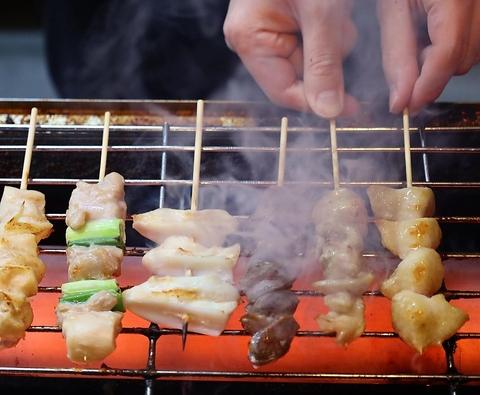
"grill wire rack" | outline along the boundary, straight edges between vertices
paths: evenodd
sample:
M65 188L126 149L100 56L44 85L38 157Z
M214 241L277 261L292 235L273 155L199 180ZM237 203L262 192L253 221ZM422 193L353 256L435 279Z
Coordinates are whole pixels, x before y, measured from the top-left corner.
M445 392L453 395L461 392L461 385L480 382L480 368L477 374L461 374L455 364L455 353L458 342L465 340L480 340L480 330L458 333L443 345L446 370L443 374L383 373L280 372L273 370L252 371L208 370L166 370L156 368L157 341L164 336L181 336L181 331L151 325L147 327L124 327L121 333L145 337L148 341L148 352L144 369L59 367L0 366L0 375L6 375L138 378L145 379L145 394L153 394L155 381L159 379L268 380L344 383L357 382L437 384L446 386ZM442 258L452 260L460 259L468 264L480 259L480 253L473 244L464 249L454 241L457 230L480 223L480 212L466 210L462 215L451 214L448 203L441 202L467 194L467 203L476 199L480 190L480 179L474 180L473 171L480 149L480 123L476 127L475 120L466 126L453 124L411 126L414 185L432 187L440 203L437 217L445 234ZM165 201L165 207L186 207L192 180L188 176L188 157L192 158L195 123L187 118L153 125L136 124L118 125L112 120L108 169L124 173L127 197L130 189L146 188L154 194L156 207ZM403 153L401 125L397 119L397 124L385 126L339 126L337 130L342 186L361 191L372 184L402 187L402 159ZM45 191L52 187L57 195L61 190L64 207L76 182L80 179L95 182L96 162L90 174L87 169L77 177L49 176L50 165L40 170L36 157L42 155L38 161L60 155L82 158L91 154L94 158L100 157L102 125L51 123L40 120L38 126L29 188ZM262 125L243 123L233 125L205 125L204 132L202 175L220 157L227 155L267 156L271 168L279 151L280 115L276 124ZM328 129L325 124L310 126L303 120L290 126L287 158L291 161L312 156L320 158L325 168L329 169L330 151ZM260 190L275 185L275 173L250 171L245 178L225 177L224 169L217 174L201 176L201 188L229 188L246 187ZM0 154L10 162L15 155L23 155L28 123L0 123ZM375 175L370 179L360 178L342 164L377 155L381 161L393 159L400 169L390 178ZM143 178L137 172L117 170L114 157L124 158L142 154L154 155L158 172ZM285 185L294 187L305 186L326 190L332 188L331 173L318 175L314 177L291 175L287 166ZM437 178L439 164L446 156L454 162L466 157L470 160L470 172L462 178L447 173L444 179ZM480 299L480 291L472 289L452 290L444 286L442 291L449 300L462 299ZM65 216L54 201L50 206L47 192L47 217L56 228L62 229ZM128 232L126 256L140 257L149 249ZM20 169L10 169L0 177L0 185L15 185L20 183ZM41 245L42 256L65 255L62 239L54 240L58 245ZM361 337L368 338L393 339L398 337L393 331L366 331ZM30 333L57 333L62 331L56 326L39 325L28 328ZM377 244L363 254L366 258L374 260L386 255ZM300 329L296 337L322 338L328 336L314 330ZM246 337L245 330L227 328L221 336ZM297 289L295 293L302 298L320 297L313 290ZM58 286L39 286L39 293L59 294ZM379 291L373 290L365 295L372 298L384 298ZM307 145L297 144L303 135L309 135ZM247 217L249 213L235 212L240 219ZM24 103L24 115L29 113L28 103ZM238 139L239 135L260 137ZM129 206L129 214L141 211L133 209Z

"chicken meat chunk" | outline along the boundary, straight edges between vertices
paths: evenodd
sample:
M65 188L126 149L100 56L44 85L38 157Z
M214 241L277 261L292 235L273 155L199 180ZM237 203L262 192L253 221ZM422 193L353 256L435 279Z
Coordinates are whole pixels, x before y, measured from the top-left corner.
M190 210L181 210L165 208L161 208L148 212L133 216L133 228L147 238L159 244L163 243L169 236L184 236L192 238L196 242L206 247L221 246L226 236L236 230L237 226L237 220L224 210L211 209L194 211Z
M425 217L429 217L433 216L435 209L435 198L433 192L430 188L422 187L414 187L399 189L395 189L387 187L374 185L369 187L367 192L375 218L395 221L408 220Z
M233 269L239 257L240 252L240 248L239 244L224 248L220 247L207 247L195 242L192 238L183 236L173 236L168 238L159 246L149 251L143 258L142 262L153 274L163 276L184 276L187 272L194 276L208 274L216 274L224 281L233 282Z
M123 295L126 308L135 314L149 321L154 322L161 326L165 327L181 329L184 322L188 322L188 327L190 331L218 337L224 329L231 314L237 306L239 297L238 292L234 286L226 282L222 282L217 275L205 275L203 276L166 277L152 276L144 283L124 291Z
M114 218L125 219L127 207L124 198L124 178L119 174L114 172L105 176L103 180L95 184L91 184L81 181L77 183L76 187L73 191L69 203L69 207L66 214L66 222L69 227L75 230L82 228L87 222L102 219L112 219Z
M107 279L121 275L121 265L123 258L123 250L114 246L106 246L94 245L89 247L79 246L72 246L67 249L67 260L69 264L68 271L69 281L74 281L92 279Z
M410 251L414 250L421 247L436 249L440 244L442 233L437 221L432 218L420 218L408 220L398 221L376 220L377 227L380 233L383 246L395 255L399 256L400 258L404 259Z
M436 293L441 286L444 275L444 268L440 256L434 249L421 247L408 253L388 279L385 280L381 286L381 290L384 295L390 299L396 294L403 290L409 290L423 295L430 296Z
M429 346L434 345L439 345L444 341L453 336L463 325L469 318L468 314L447 302L443 294L439 294L429 297L419 294L409 290L405 290L396 294L392 300L392 320L395 330L404 341L420 353Z
M24 295L16 293L11 293L0 291L0 349L14 347L20 340L24 338L26 329L30 326L33 320L33 312L30 304Z

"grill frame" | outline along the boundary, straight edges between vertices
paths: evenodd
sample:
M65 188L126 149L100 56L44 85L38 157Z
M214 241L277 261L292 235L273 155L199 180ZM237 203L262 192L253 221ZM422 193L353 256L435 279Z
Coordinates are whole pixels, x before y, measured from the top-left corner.
M445 384L453 395L459 384L480 382L480 374L459 374L454 363L455 341L466 339L480 339L480 332L460 332L444 344L447 371L443 374L388 374L324 373L318 372L304 373L265 371L257 372L157 370L155 366L156 341L162 336L181 336L181 330L162 329L153 324L149 328L135 327L123 328L122 333L146 336L149 342L147 361L145 369L113 369L106 367L95 369L0 366L0 375L57 376L94 376L124 378L144 378L146 385L146 393L151 393L155 379L207 379L250 380L267 379L271 380L337 383L351 382ZM157 133L164 131L163 121L170 123L169 130L173 133L193 133L195 129L194 121L190 126L174 126L175 119L182 117L191 120L195 110L195 101L62 101L10 100L0 102L0 114L28 115L32 106L38 106L40 113L55 114L68 117L70 113L102 115L105 110L122 114L134 114L137 120L146 114L157 114L162 107L162 115L158 117L157 125L111 125L111 132L137 131ZM219 107L211 113L213 118L232 113L235 119L262 117L269 123L273 118L278 120L278 126L239 126L209 125L204 128L204 134L224 133L257 132L279 134L280 126L278 111L269 105L256 103L206 102L206 106ZM410 134L423 132L428 136L440 133L480 133L480 126L472 126L476 121L476 114L475 120L465 119L454 121L452 125L438 126L410 127ZM157 152L162 153L193 152L194 146L162 145L141 145L137 146L111 145L108 152ZM224 153L233 152L266 152L276 154L280 151L278 147L228 145L203 147L202 152ZM61 125L39 123L37 132L48 131L73 133L102 132L102 125ZM102 146L82 145L40 145L34 147L34 152L45 152L54 154L60 152L100 152ZM464 147L422 147L412 147L412 153L425 155L438 153L480 155L480 148ZM125 186L191 186L192 179L150 179L128 178ZM401 126L390 127L342 125L336 129L338 133L402 133ZM340 156L352 153L403 153L402 147L338 147ZM419 181L412 183L416 186L429 186L433 188L480 188L480 182L443 182ZM275 181L245 180L241 181L201 180L200 186L241 184L262 187L276 185ZM28 181L31 186L73 185L80 179L70 178L34 178ZM480 216L443 216L437 218L440 223L480 223ZM461 291L443 289L448 299L480 298L480 290ZM329 133L326 125L318 127L302 126L294 123L288 133ZM340 182L343 187L365 187L372 184L402 187L404 182L390 181L369 182ZM455 252L442 254L442 258L474 260L480 258L480 252ZM14 132L28 132L28 123L16 124L0 124L0 134ZM286 154L301 151L313 153L330 153L330 147L288 148ZM303 182L285 181L286 185L311 185L329 188L334 184L329 181ZM57 326L33 326L27 331L41 333L61 332ZM0 145L0 152L24 152L25 144ZM395 332L364 332L362 337L397 338ZM65 248L42 246L40 250L42 254L65 254ZM332 337L316 331L298 331L298 337ZM148 250L142 247L127 248L126 256L141 256ZM0 178L0 185L20 184L20 177ZM39 293L59 293L59 287L40 286ZM243 330L226 330L222 336L247 336ZM307 290L296 290L297 295L308 297L318 297L318 293ZM65 214L47 213L47 217L52 221L64 221ZM458 109L468 107L467 114L475 114L478 106L459 105ZM382 255L375 251L368 251L363 255L368 259ZM383 297L378 291L367 292L366 296Z

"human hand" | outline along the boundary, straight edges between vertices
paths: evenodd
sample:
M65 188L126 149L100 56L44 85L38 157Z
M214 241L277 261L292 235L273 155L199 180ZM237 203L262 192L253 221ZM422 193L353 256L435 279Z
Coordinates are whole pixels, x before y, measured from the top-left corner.
M452 76L465 74L474 65L480 61L480 0L378 0L377 7L381 31L383 64L386 78L390 88L390 108L392 112L400 112L407 106L413 114L417 112L425 105L435 100L441 93ZM417 42L418 24L419 19L427 25L430 44L422 48Z
M343 59L352 49L356 39L356 29L350 17L352 0L231 0L224 26L224 31L227 43L241 58L246 67L269 98L276 104L304 111L311 110L322 117L333 118L341 114L349 114L355 112L358 106L357 101L352 97L345 94L342 65Z

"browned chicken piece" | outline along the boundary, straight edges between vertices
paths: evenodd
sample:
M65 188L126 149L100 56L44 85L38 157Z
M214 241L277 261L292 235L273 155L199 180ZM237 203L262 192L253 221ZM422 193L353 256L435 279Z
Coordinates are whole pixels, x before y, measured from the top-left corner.
M45 196L40 192L33 190L22 190L12 187L6 186L4 190L2 198L0 202L0 233L10 232L19 233L30 233L35 236L37 243L50 235L52 228L52 224L45 218Z
M33 256L22 253L16 252L13 250L9 250L0 248L0 267L12 267L21 266L26 267L31 269L35 275L36 281L39 282L42 280L45 272L45 266L41 260L38 256Z
M10 293L21 293L27 297L34 296L38 291L38 284L36 276L32 268L27 266L11 265L9 266L0 267L0 290Z
M368 195L375 218L396 221L407 220L425 217L429 217L433 216L435 209L435 198L433 192L430 188L422 187L414 187L399 189L395 189L383 186L370 186L367 190Z
M392 319L395 330L404 341L420 353L429 346L434 345L439 345L444 341L453 336L463 325L469 318L467 314L462 310L448 303L445 299L444 295L440 294L435 295L430 298L426 296L418 294L409 290L405 290L396 294L392 300Z
M69 281L73 281L93 279L107 279L121 275L121 263L123 259L123 250L114 246L106 246L94 245L89 247L77 246L72 246L67 249L67 260L69 264L68 271Z
M444 267L441 261L440 255L433 249L421 247L408 253L404 260L402 260L390 277L384 281L381 287L382 294L391 299L394 295L403 290L410 290L423 295L430 296L434 294L440 289L444 275Z
M38 255L38 248L37 241L34 234L26 233L3 232L5 233L0 233L0 249L3 249L14 252L23 253L21 254L37 257Z
M383 246L395 255L401 258L405 258L409 252L418 248L423 247L435 249L440 245L442 235L441 230L436 220L432 218L420 218L400 221L376 220L376 224L380 233Z
M72 193L69 203L69 208L66 214L66 222L68 226L75 230L79 229L89 221L101 219L109 219L116 218L125 219L127 207L124 198L124 178L119 174L114 172L105 176L103 180L98 183L93 184L89 184L82 181L78 182Z
M16 345L20 340L24 338L26 329L30 326L33 320L33 312L30 304L24 295L17 293L11 293L0 291L0 349L12 347Z

